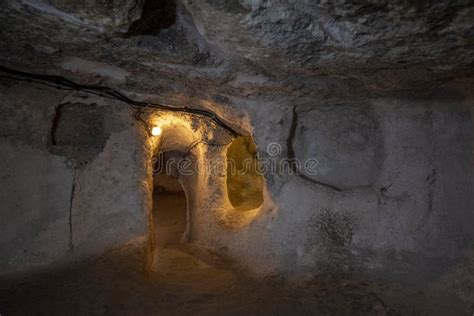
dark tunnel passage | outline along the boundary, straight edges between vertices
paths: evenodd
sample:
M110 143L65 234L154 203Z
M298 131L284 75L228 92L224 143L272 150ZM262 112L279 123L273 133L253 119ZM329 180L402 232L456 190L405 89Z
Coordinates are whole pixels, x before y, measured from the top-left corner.
M178 180L178 174L175 163L168 163L181 156L180 151L168 151L166 152L161 152L157 155L160 157L155 165L155 172L153 178L153 208L152 212L155 230L156 245L163 246L177 244L182 240L187 224L187 205L186 196L182 186Z

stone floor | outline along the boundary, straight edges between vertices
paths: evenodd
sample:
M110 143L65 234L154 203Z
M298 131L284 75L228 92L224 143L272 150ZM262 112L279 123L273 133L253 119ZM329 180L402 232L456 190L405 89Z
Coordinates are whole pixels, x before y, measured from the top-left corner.
M98 259L60 270L0 280L0 315L7 315L449 315L463 315L463 308L456 300L441 293L372 282L324 277L303 282L285 281L280 277L253 278L229 260L195 247L191 244L180 244L179 239L184 228L186 200L181 194L156 196L155 204L162 212L155 212L155 223L158 233L153 272L143 273L143 252L137 248L126 247L112 251Z

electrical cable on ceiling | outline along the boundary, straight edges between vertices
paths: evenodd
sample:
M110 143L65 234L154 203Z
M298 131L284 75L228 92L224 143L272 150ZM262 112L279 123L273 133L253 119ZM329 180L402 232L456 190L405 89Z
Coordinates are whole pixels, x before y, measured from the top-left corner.
M116 90L106 86L79 84L61 76L43 74L29 73L13 69L0 65L0 71L18 77L4 76L0 75L0 78L18 81L26 81L53 87L64 90L70 90L81 91L106 98L118 100L128 104L133 108L137 110L150 109L154 109L166 111L186 113L188 114L202 116L209 118L233 137L241 136L241 134L236 131L225 123L213 112L206 110L183 107L177 107L155 103L150 103L133 100ZM138 113L135 117L136 119L139 115Z

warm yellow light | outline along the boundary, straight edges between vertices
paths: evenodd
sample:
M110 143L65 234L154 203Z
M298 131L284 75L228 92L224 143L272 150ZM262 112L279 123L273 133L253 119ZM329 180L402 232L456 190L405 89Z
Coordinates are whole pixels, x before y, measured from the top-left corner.
M153 128L152 126L151 133L153 136L157 136L161 135L162 131L160 127L156 126L154 126Z

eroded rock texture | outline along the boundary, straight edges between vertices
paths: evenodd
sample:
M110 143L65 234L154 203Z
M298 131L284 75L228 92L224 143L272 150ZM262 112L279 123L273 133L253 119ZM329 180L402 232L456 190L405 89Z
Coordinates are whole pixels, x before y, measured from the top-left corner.
M134 22L140 18L144 0L131 0L105 1L89 0L80 2L68 0L47 0L43 5L40 1L36 3L40 6L50 5L62 12L69 14L86 23L91 23L103 27L126 30Z

